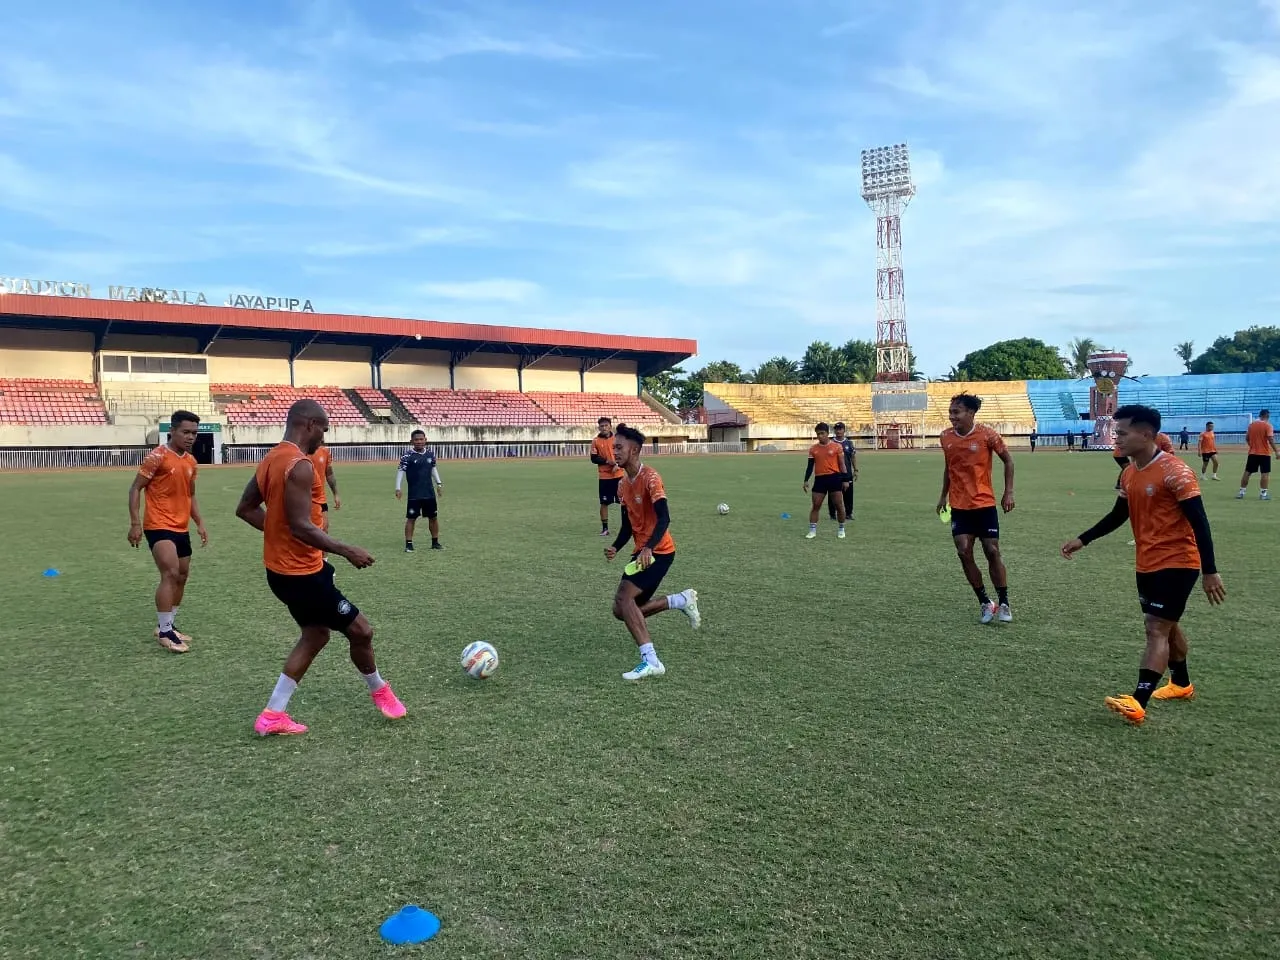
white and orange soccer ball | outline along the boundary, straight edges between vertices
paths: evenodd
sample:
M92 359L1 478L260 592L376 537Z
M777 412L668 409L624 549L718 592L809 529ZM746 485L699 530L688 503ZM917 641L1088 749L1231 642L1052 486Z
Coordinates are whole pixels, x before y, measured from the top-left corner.
M464 671L471 677L475 679L486 679L492 675L498 670L500 661L496 649L489 643L482 641L475 641L467 646L462 653L461 662Z

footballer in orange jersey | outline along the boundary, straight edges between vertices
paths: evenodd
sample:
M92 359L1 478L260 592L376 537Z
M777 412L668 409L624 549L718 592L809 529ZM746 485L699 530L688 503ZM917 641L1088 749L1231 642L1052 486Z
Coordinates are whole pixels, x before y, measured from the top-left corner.
M975 418L982 405L981 397L963 393L952 398L949 409L950 427L939 436L944 458L942 487L936 510L941 515L950 505L952 537L965 575L979 601L981 623L990 623L994 618L1005 624L1013 620L1008 595L1007 572L999 546L1000 525L992 479L993 458L998 456L1004 466L1004 488L999 507L1007 514L1014 509L1014 466L1011 454L999 433L987 425L975 423ZM993 584L997 591L997 602L991 601L973 555L975 540L981 543Z
M1146 646L1134 693L1105 698L1106 706L1134 725L1145 722L1149 700L1191 699L1195 692L1187 670L1188 639L1179 623L1196 583L1203 572L1203 588L1211 605L1225 600L1225 587L1216 567L1212 539L1199 485L1193 470L1172 453L1160 449L1157 440L1161 419L1158 411L1142 405L1126 405L1115 411L1117 444L1131 461L1122 474L1121 491L1111 512L1103 520L1062 547L1062 554L1067 560L1095 540L1131 523L1136 547L1136 585L1145 620ZM1166 669L1171 673L1168 685L1156 688Z
M825 421L815 425L816 442L810 446L803 488L806 493L810 491L809 480L813 479L809 520L810 524L806 539L816 538L820 509L824 501L828 502L838 523L837 538L845 539L846 503L843 493L851 487L851 475L843 442L831 440L829 426Z
M620 482L625 473L615 461L614 448L614 434L611 418L607 416L601 416L598 420L598 435L593 439L589 459L597 467L600 522L602 527L600 537L609 536L609 505L620 502L618 491Z
M177 630L174 624L189 575L192 551L189 527L194 519L202 545L208 544L208 537L195 495L197 464L191 452L198 433L199 416L180 409L171 415L169 439L148 453L130 487L128 501L130 517L129 543L136 549L145 536L161 578L155 594L157 625L154 636L163 648L180 653L189 652L191 638ZM139 502L145 495L145 505L140 519Z
M624 472L619 484L619 495L623 506L620 531L613 543L604 550L605 558L611 562L628 541L634 541L631 562L626 569L615 594L612 610L614 617L625 623L640 653L641 661L634 669L623 674L625 680L634 681L665 675L666 669L656 653L646 622L648 618L668 610L682 610L695 630L700 627L701 619L696 590L687 589L677 594L654 598L655 593L675 559L676 544L670 532L670 516L665 488L658 473L640 460L646 437L636 429L621 424L613 435L614 460Z
M1269 479L1272 463L1272 453L1280 458L1280 450L1276 445L1274 429L1270 421L1269 409L1264 409L1259 412L1259 417L1248 426L1246 433L1248 449L1246 465L1236 499L1243 499L1246 495L1250 477L1255 473L1260 473L1260 499L1269 500Z

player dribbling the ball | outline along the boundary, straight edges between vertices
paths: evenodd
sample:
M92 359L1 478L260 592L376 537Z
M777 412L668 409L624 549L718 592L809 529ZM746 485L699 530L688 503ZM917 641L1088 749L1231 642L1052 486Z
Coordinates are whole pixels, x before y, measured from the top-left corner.
M619 483L619 497L622 502L621 529L614 543L604 549L606 559L612 561L622 547L634 538L633 564L625 571L614 598L612 610L614 616L625 623L639 650L641 661L634 669L623 674L624 680L635 681L663 675L667 671L657 655L647 627L647 618L668 610L683 610L695 631L701 623L696 591L691 589L656 599L652 598L675 559L675 543L669 531L670 517L664 486L658 472L640 462L645 436L636 429L619 425L614 436L614 460L625 472Z

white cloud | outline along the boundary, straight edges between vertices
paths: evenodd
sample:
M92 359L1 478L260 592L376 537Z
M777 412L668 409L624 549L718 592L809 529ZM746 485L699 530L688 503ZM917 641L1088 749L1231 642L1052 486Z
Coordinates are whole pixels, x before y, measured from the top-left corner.
M416 290L423 295L451 300L474 301L493 301L511 303L524 303L537 297L541 291L539 284L517 279L493 278L484 280L447 283L430 283L418 285Z

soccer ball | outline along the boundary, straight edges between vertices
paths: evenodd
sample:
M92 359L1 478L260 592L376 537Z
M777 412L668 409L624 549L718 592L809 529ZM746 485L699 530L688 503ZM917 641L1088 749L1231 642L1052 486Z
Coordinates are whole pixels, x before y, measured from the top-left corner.
M461 664L465 672L474 679L484 679L496 672L499 666L499 658L496 649L489 643L482 641L477 641L468 645L462 653Z
M728 513L730 509L728 503L721 502L717 508L719 514L724 515Z

